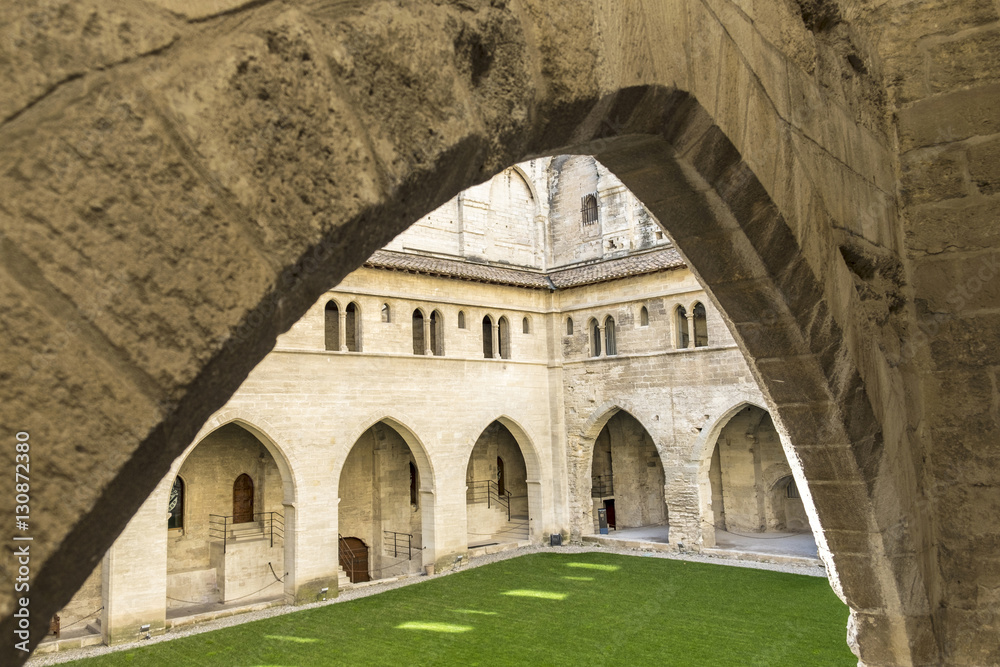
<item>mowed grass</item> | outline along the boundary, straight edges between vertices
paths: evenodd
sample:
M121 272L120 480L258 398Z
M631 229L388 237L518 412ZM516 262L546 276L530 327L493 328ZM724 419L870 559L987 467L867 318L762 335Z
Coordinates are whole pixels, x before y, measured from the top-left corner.
M504 561L341 604L312 609L73 663L81 665L274 666L341 665L707 665L854 666L857 661L846 646L847 607L834 595L826 579L727 566L603 553L568 554L547 552Z

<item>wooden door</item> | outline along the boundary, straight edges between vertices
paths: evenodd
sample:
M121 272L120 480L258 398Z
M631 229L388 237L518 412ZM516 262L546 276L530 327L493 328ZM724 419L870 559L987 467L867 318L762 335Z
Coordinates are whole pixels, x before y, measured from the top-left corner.
M370 581L368 569L368 548L361 539L354 537L348 537L339 539L340 563L352 583Z
M616 528L615 515L615 501L613 499L604 501L606 511L607 523L609 528L614 529Z
M241 523L252 522L254 517L253 506L253 502L254 488L252 480L249 475L244 473L239 476L235 481L233 487L233 523L237 524Z

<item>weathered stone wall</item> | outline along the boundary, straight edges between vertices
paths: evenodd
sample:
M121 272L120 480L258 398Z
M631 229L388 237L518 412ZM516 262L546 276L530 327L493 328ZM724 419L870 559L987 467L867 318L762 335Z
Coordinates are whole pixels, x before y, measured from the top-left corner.
M411 222L469 186L530 155L574 151L596 154L663 222L721 307L800 456L852 609L851 641L866 664L997 663L994 547L1000 528L988 512L995 426L990 350L997 349L990 255L995 251L991 195L997 9L995 3L685 2L670 0L489 3L379 2L337 7L159 0L66 8L15 3L8 8L3 45L8 81L0 129L2 268L2 368L9 370L0 422L32 431L38 480L88 479L67 495L60 484L38 485L32 512L35 552L33 642L43 636L50 614L68 600L178 455L287 328L328 288ZM0 633L12 636L14 598L4 592ZM949 279L966 291L952 299Z

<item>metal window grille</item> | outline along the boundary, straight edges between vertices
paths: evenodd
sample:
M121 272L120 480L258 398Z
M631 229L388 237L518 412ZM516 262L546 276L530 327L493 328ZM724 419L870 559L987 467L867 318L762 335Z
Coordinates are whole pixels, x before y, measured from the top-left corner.
M582 221L584 225L591 225L597 222L598 218L598 206L597 197L593 194L589 194L582 197L581 205Z

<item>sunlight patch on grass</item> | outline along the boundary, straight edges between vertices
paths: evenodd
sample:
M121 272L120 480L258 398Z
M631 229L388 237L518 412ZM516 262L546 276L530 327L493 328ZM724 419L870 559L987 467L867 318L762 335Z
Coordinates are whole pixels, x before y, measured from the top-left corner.
M441 622L408 621L395 627L396 629L421 630L448 633L460 633L470 631L474 627Z
M594 581L594 577L571 576L563 576L560 578L574 581Z
M315 638L310 638L280 635L264 635L264 639L278 640L299 643L313 643L321 641Z
M543 599L564 600L567 596L567 594L547 591L519 589L517 590L512 590L501 593L503 595L518 597L527 597Z
M589 569L607 571L616 571L620 569L620 566L613 565L594 563L571 562L566 564L567 567Z
M450 611L457 613L466 614L491 615L492 616L498 615L498 612L477 610L465 609L455 609Z

